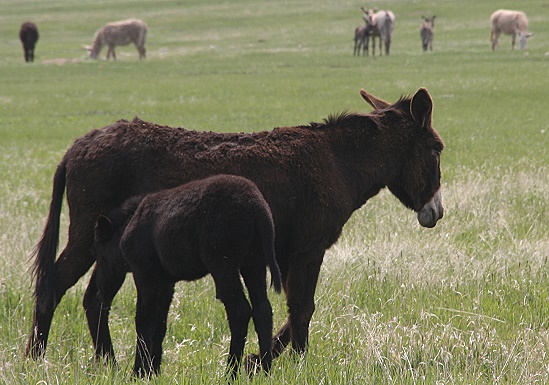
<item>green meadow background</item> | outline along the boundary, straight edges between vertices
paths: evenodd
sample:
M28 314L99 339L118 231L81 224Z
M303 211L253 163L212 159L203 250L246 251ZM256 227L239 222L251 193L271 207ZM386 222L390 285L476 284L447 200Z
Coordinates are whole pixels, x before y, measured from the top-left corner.
M45 359L35 362L22 357L31 324L33 303L29 256L43 229L48 208L53 172L67 148L78 137L92 129L136 116L157 123L199 130L252 132L316 121L343 110L371 111L358 94L361 87L390 102L426 86L434 99L434 124L446 143L442 164L445 217L434 229L421 229L414 215L387 192L380 193L352 216L337 244L327 252L315 298L317 307L310 326L310 348L305 358L287 351L274 362L271 374L237 378L236 384L545 384L549 382L549 1L433 0L391 0L370 2L343 0L162 0L152 1L0 0L0 384L125 384L131 381L135 334L133 322L135 291L129 278L113 304L111 327L120 365L118 369L95 363L81 302L89 275L69 290L56 311ZM211 279L178 284L164 344L163 372L152 384L224 384L224 371L230 337L222 305L216 300ZM106 48L96 62L89 59L83 45L90 44L96 30L107 22L129 17L143 18L149 25L146 60L139 61L134 46L117 47L118 61L105 61ZM390 9L397 15L393 43L389 57L352 57L354 28L362 23L360 6ZM491 52L489 15L497 8L514 8L518 6L529 15L531 36L526 51L511 51L510 36L502 36L498 51ZM17 30L25 19L37 23L40 35L34 64L25 64ZM420 16L436 14L434 52L422 53L419 35ZM284 298L271 293L276 327L287 318ZM256 352L257 340L250 324L247 352ZM66 241L67 207L62 218L62 245Z

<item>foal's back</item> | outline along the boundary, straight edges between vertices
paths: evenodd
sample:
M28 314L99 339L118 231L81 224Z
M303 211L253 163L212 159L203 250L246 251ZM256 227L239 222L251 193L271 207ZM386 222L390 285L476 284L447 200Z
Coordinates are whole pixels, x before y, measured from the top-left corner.
M270 210L264 198L254 183L242 177L230 175L220 175L196 181L148 195L144 198L127 226L120 243L121 249L133 270L153 263L153 259L159 261L164 271L178 280L194 280L204 277L220 259L226 259L237 265L253 263L252 259L264 254L261 237L274 232ZM264 264L265 260L260 257L260 262Z

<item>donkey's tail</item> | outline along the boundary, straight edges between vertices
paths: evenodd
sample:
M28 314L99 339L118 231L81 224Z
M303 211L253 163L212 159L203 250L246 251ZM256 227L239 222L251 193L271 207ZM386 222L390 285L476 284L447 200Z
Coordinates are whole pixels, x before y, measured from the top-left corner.
M275 248L275 231L271 213L268 204L265 202L264 206L266 210L262 210L258 215L257 221L258 220L264 255L266 264L268 265L271 273L271 284L277 293L281 293L281 273L276 259Z
M49 212L46 224L41 239L34 249L32 254L35 258L33 266L33 274L36 280L35 289L35 297L36 303L40 308L45 309L55 306L56 297L55 292L55 273L54 264L59 242L60 216L66 182L66 162L64 158L58 166L53 179L53 189Z

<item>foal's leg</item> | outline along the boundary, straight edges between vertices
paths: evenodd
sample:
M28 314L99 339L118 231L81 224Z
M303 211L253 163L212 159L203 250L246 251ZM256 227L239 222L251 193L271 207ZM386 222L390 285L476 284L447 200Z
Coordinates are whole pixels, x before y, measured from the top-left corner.
M231 333L231 338L227 369L233 379L238 373L242 358L246 339L249 321L252 315L252 310L245 296L240 279L239 273L236 267L231 267L223 266L218 270L210 270L216 286L216 297L224 304L228 320Z
M167 317L174 291L174 285L173 281L167 282L158 282L145 275L136 275L134 271L134 277L138 293L136 316L136 320L137 342L135 362L133 371L135 375L142 377L149 377L150 375L159 373L162 355L162 341L165 335L167 327Z
M252 306L252 315L256 332L258 336L260 351L260 356L258 358L264 371L267 372L270 370L272 363L271 343L273 323L272 318L272 308L267 295L266 278L266 274L265 265L260 266L255 266L251 268L242 268L241 273L244 279L248 292Z
M35 304L32 329L26 347L25 355L36 359L44 355L46 347L49 333L54 312L58 304L67 290L75 284L90 268L94 262L94 258L91 253L91 243L81 239L71 239L69 233L69 242L54 265L55 293L53 293L53 301L48 301L42 304L39 299L39 294L35 300Z
M89 328L94 345L96 358L98 359L102 357L116 362L108 322L112 301L114 297L124 282L127 270L123 261L111 261L107 266L102 259L98 259L96 267L91 278L84 297L84 306Z

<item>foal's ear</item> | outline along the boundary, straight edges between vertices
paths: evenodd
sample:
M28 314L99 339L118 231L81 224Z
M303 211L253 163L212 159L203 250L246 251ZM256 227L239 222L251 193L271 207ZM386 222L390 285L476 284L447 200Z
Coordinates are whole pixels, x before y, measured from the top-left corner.
M432 99L428 91L424 88L420 88L413 97L411 101L410 110L413 117L423 128L429 128L431 124L433 105Z
M113 228L112 223L109 218L103 215L100 215L97 220L95 225L94 232L95 242L106 242L112 237L113 233Z
M375 109L383 109L389 106L391 104L381 99L380 99L369 93L365 90L361 88L360 93L360 94L365 101L369 104Z

